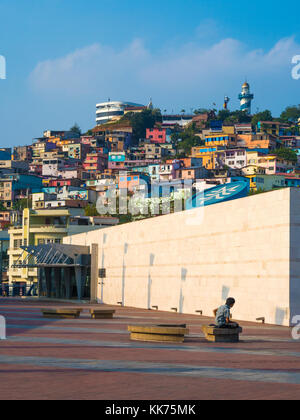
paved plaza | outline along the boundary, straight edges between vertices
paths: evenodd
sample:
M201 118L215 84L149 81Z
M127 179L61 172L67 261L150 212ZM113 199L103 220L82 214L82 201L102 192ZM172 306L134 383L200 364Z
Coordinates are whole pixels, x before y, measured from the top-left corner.
M249 399L300 399L300 342L292 339L290 328L241 322L243 332L240 343L211 343L206 341L201 330L202 325L211 323L213 319L197 316L117 307L114 319L91 320L88 310L92 305L53 303L20 299L0 298L0 314L7 319L7 340L0 341L0 400L24 399L85 399L116 400ZM131 341L126 327L131 324L162 324L187 324L190 333L183 344L150 343ZM69 320L46 319L41 316L41 308L48 307L84 307L80 319Z

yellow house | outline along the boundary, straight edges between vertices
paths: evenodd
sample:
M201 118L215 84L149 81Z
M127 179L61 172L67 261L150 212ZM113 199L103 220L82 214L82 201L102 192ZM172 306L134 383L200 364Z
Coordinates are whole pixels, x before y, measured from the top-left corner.
M216 134L210 133L211 134L205 136L205 146L218 146L233 147L237 145L237 139L236 135L221 133Z
M38 277L37 268L16 268L14 265L21 260L24 260L28 254L20 247L25 246L34 246L54 243L60 244L65 236L81 233L88 231L95 230L98 226L84 226L74 225L70 223L70 219L75 216L79 216L83 213L83 209L59 209L55 210L49 209L33 210L28 208L23 210L23 221L21 226L15 226L8 231L10 238L10 246L8 251L9 259L9 269L8 273L10 285L22 284L25 285L31 285L38 282Z
M223 124L223 129L222 127L223 133L233 135L235 134L235 128L234 124L233 126L224 126Z
M271 156L258 151L252 151L248 150L247 153L247 165L257 165L261 163L266 162L266 159L269 159L270 157ZM271 157L274 158L274 157L275 156Z
M248 164L247 166L241 169L244 176L249 179L250 183L250 189L251 191L255 191L257 190L256 179L257 175L264 175L265 173L265 169L260 167L256 164Z
M289 171L293 171L296 165L295 163L274 155L269 154L269 155L265 154L255 151L247 151L247 165L256 165L260 167L265 169L265 173L268 175L274 175L277 173L283 173Z
M257 125L259 132L263 132L270 135L279 136L280 134L280 127L281 123L273 121L259 121Z
M206 146L198 146L192 148L191 157L202 158L204 167L209 170L218 168L220 166L219 162L223 160L224 160L225 163L225 147L221 146L208 147Z

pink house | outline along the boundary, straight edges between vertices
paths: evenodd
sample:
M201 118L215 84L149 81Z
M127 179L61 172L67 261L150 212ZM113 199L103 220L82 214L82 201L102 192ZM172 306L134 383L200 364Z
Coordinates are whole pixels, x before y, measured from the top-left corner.
M146 184L148 189L149 185L149 178L147 175L137 172L126 172L124 173L120 173L118 179L118 185L119 189L128 189L128 191L132 191L137 188L139 187L143 189Z

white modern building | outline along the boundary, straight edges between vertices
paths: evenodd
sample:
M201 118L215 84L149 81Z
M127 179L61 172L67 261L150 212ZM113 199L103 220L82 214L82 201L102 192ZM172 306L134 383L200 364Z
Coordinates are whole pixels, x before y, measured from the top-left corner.
M129 102L113 101L106 102L100 103L96 105L96 125L100 125L112 120L121 118L124 115L126 108L142 108L145 106L143 105Z
M192 123L193 119L193 115L189 115L183 114L182 115L176 114L177 115L174 114L170 115L163 115L162 118L162 127L166 128L171 127L175 125L180 125L178 126L184 127L189 124Z

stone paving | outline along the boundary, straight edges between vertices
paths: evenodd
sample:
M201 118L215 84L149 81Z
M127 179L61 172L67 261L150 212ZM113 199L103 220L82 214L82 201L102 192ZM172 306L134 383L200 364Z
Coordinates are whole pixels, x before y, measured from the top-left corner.
M23 399L87 399L110 400L142 400L261 399L300 399L300 340L293 341L290 328L242 322L243 332L240 343L208 343L201 330L202 325L211 323L213 319L200 316L185 315L129 308L113 307L117 310L114 319L92 320L87 310L94 305L82 305L44 302L21 299L0 298L0 314L7 319L7 340L0 341L0 400ZM183 344L130 342L127 324L158 324L186 324L191 332ZM46 306L54 307L79 306L85 309L79 319L46 319L41 317L41 308Z

